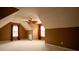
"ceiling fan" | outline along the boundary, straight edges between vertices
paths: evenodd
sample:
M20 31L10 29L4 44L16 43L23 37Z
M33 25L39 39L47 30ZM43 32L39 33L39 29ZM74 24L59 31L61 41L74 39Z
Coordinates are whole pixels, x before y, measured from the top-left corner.
M32 23L34 24L38 21L34 20L33 19L33 18L29 16L25 18L27 18L27 20L24 20L28 23Z

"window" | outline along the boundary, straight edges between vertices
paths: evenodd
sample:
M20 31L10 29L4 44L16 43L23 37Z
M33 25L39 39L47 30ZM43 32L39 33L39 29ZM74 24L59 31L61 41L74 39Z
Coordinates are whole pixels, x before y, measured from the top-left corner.
M13 25L13 37L18 37L18 26L17 25Z
M41 26L41 37L45 37L45 30L44 26Z

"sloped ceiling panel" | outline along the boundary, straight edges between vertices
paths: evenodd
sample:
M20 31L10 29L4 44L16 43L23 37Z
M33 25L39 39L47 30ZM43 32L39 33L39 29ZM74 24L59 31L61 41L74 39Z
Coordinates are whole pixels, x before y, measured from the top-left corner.
M17 13L18 15L19 11L16 12L15 12L8 16L3 18L4 19L0 20L0 28L4 27L4 26L10 22L19 23L26 29L24 30L31 30L31 29L30 25L26 22L25 24L23 20L25 19L21 19L21 18L16 16Z
M13 13L19 10L19 9L12 7L0 7L0 20L5 17L8 16Z

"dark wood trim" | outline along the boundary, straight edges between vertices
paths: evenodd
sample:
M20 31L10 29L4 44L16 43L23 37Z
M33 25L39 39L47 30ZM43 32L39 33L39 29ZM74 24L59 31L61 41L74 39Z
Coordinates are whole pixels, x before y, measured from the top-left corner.
M13 41L13 36L12 38L13 32L12 33L13 30L13 24L11 24L11 41Z
M20 26L18 24L18 40L20 40Z
M38 29L38 39L42 40L41 39L41 25L43 24L38 24L39 28Z

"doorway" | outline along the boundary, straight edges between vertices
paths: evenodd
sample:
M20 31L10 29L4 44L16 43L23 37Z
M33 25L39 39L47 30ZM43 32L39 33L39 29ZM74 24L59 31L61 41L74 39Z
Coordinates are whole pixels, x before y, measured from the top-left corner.
M20 40L19 35L19 25L12 24L11 29L11 41L16 40Z

